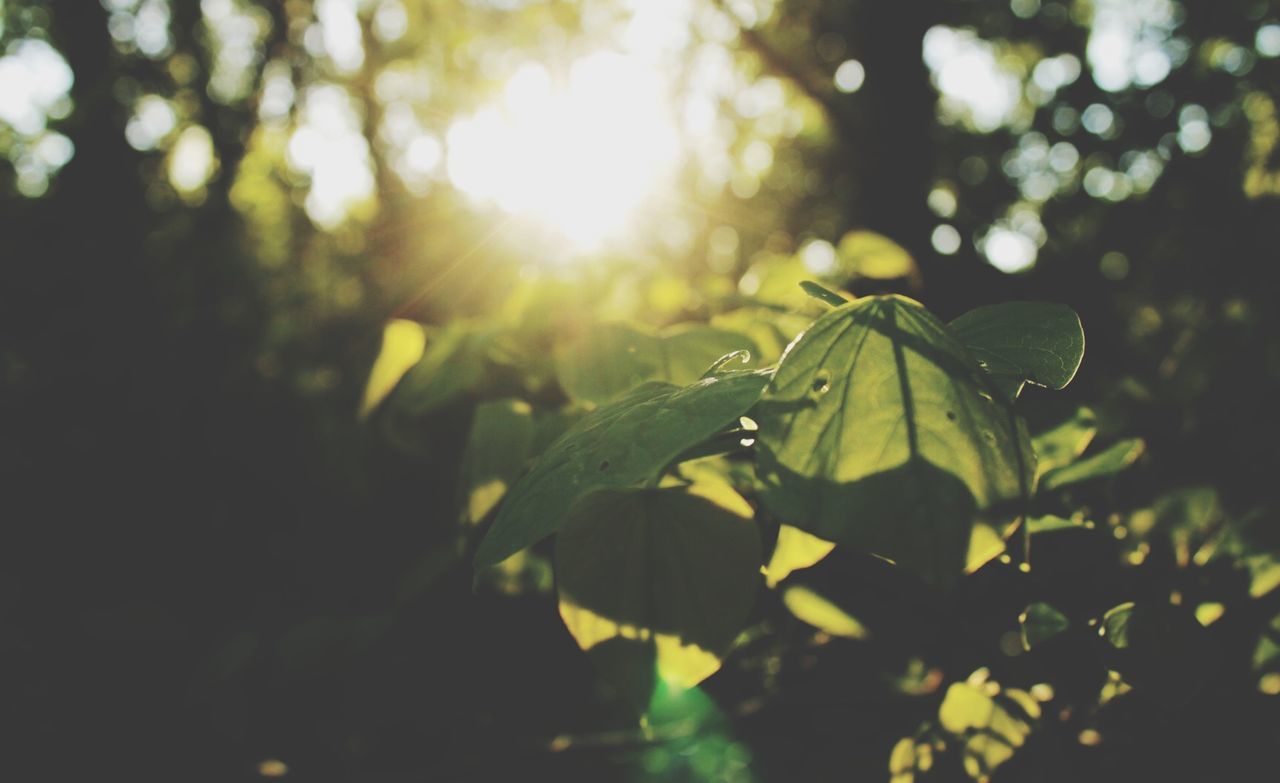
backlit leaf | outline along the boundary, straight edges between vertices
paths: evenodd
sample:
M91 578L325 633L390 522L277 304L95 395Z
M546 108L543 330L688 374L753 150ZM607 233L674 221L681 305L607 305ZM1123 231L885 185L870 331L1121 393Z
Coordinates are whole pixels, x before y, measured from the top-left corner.
M975 309L950 322L950 328L999 385L1015 398L1025 381L1057 390L1063 388L1074 378L1084 354L1084 335L1078 314L1064 305L1042 302L1010 302Z
M714 316L711 325L724 330L739 332L747 335L758 349L753 355L763 366L776 362L790 342L811 323L812 318L797 313L785 312L763 307L745 307Z
M1065 630L1069 627L1069 622L1063 614L1047 603L1038 602L1029 605L1019 617L1023 647L1028 651Z
M464 322L455 321L428 336L426 348L419 361L408 370L396 388L392 404L411 416L422 415L450 403L478 385L485 370L485 353L490 342L490 334L476 330Z
M1040 488L1044 491L1051 491L1066 486L1086 481L1114 476L1133 464L1145 452L1145 442L1141 439L1127 439L1116 443L1100 452L1065 466L1048 471L1041 479Z
M495 564L559 529L573 502L594 489L632 487L651 481L675 458L739 418L755 403L772 374L768 371L738 371L715 376L682 388L661 382L649 382L586 415L546 450L508 494L475 557L476 568Z
M1031 731L1031 726L1017 707L992 697L981 685L968 682L951 684L939 709L939 723L947 731L960 737L963 742L963 766L973 778L986 779L999 766L1012 758L1015 750L1024 744ZM1016 704L1021 705L1022 699L1015 699Z
M1029 534L1033 535L1058 531L1083 528L1085 523L1072 519L1063 518L1055 515L1044 515L1044 516L1029 518L1027 522Z
M1110 642L1116 648L1123 649L1129 647L1129 629L1135 606L1134 602L1126 602L1110 609L1103 615L1100 634Z
M591 655L603 674L641 706L646 705L657 680L687 689L719 669L720 660L740 631L753 605L759 581L760 542L750 505L726 485L600 490L577 502L556 541L556 563L561 615L574 638Z
M1092 441L1097 431L1097 420L1092 410L1082 406L1069 418L1044 431L1033 436L1032 442L1037 458L1037 471L1041 476L1050 470L1070 464L1084 452Z
M562 387L572 398L598 403L605 402L646 381L660 379L664 355L657 337L621 324L600 324L571 340L557 344L554 357L557 377Z
M783 603L800 620L833 636L855 639L864 639L868 637L868 631L857 619L850 615L834 603L808 588L801 586L790 586L783 591Z
M785 524L780 526L774 551L765 570L767 587L773 588L794 571L810 567L824 559L834 548L835 544L817 537L799 528Z
M801 288L810 296L832 306L839 307L851 301L828 289L810 280L805 280L800 283Z
M895 296L863 298L826 313L789 348L755 415L760 427L760 474L764 484L762 499L777 516L824 539L887 557L935 584L946 585L962 574L974 524L1000 525L1029 489L1034 463L1026 428L1007 402L995 395L967 352L939 321L913 300Z
M361 418L366 417L388 396L407 371L422 357L426 344L426 331L422 325L412 321L398 319L388 322L384 328L380 351L370 372L359 411Z
M729 362L727 368L737 370L752 368L758 366L756 355L758 351L753 341L745 335L737 332L698 325L682 325L663 332L660 337L664 359L663 372L659 379L678 385L685 385L698 381L716 360L735 352L744 352L741 356Z
M858 276L876 279L890 279L910 276L916 273L916 265L910 254L893 240L874 232L862 230L848 232L839 242L837 250L839 255L849 264Z
M698 325L677 326L659 336L621 324L601 324L557 345L555 352L556 373L561 386L572 398L598 404L608 401L646 381L663 381L684 386L699 379L717 359L738 350L754 356L755 344L743 333ZM737 364L733 369L743 369L744 364Z

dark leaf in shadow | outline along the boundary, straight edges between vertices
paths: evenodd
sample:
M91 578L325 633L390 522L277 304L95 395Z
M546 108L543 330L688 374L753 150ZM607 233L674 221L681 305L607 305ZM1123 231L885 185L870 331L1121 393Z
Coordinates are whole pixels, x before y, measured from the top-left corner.
M556 542L556 562L562 618L581 647L612 668L602 671L626 692L638 686L621 680L634 677L632 660L611 652L603 659L593 652L611 640L619 639L646 644L630 647L648 655L649 675L655 670L664 681L691 688L718 668L720 658L738 635L754 603L760 579L761 547L750 506L726 485L697 485L659 489L604 490L592 493L575 505Z

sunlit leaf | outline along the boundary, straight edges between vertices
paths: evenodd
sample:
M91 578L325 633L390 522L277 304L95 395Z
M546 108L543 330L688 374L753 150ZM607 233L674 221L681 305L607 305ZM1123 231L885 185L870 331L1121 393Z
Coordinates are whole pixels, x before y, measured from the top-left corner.
M868 637L868 631L859 621L832 602L810 589L802 586L790 586L783 591L783 603L800 620L833 636L855 639L864 639Z
M1012 758L1015 750L1024 744L1031 731L1030 723L1006 708L1005 704L989 695L981 686L966 682L951 684L939 709L939 723L945 730L963 739L963 764L966 772L975 778L985 779L999 766Z
M852 267L853 272L859 276L876 279L890 279L910 276L916 273L916 265L909 253L895 242L887 237L871 231L860 230L846 233L839 243L837 249L838 254Z
M978 523L973 526L965 560L964 573L971 573L975 571L1004 553L1007 549L1005 541L1001 531L986 523Z
M813 324L788 350L755 415L760 425L760 467L764 502L779 517L822 538L887 557L938 585L951 584L964 569L973 526L989 516L1003 520L1029 489L1034 461L1025 427L1007 402L991 392L981 371L941 323L917 303L902 297L868 297L832 310Z
M663 332L660 337L664 359L663 372L659 379L678 385L686 385L698 381L719 358L738 352L743 352L725 366L729 369L740 370L759 366L755 355L759 352L753 341L747 336L738 332L699 325L682 325Z
M1071 529L1076 529L1084 526L1082 522L1053 515L1047 515L1027 519L1028 532L1033 535Z
M829 305L837 307L847 304L849 300L830 290L810 280L805 280L800 283L801 288L810 296Z
M912 737L904 737L895 744L891 752L889 761L890 783L913 783L917 763L916 742Z
M774 550L765 571L767 587L774 588L794 571L810 567L821 561L834 549L835 545L794 526L784 524L780 526Z
M429 336L425 350L419 361L408 370L395 390L393 403L412 416L424 414L449 403L476 387L483 376L485 365L485 351L489 342L489 333L478 331L463 321L454 321Z
M1084 335L1078 314L1064 305L1042 302L1009 302L975 309L950 322L950 328L1003 390L1015 397L1025 381L1053 389L1062 389L1075 377L1084 353Z
M366 417L388 396L407 371L422 358L426 344L426 332L422 325L412 321L398 319L388 322L384 328L380 351L370 372L359 411L360 417Z
M664 489L598 490L576 504L556 540L556 567L562 619L580 646L590 653L603 674L642 705L647 704L655 672L659 680L688 689L713 673L742 627L754 603L759 581L760 542L750 505L725 485L697 485ZM602 657L598 646L612 642Z
M1037 470L1041 477L1050 470L1070 464L1084 452L1092 441L1097 431L1096 417L1091 409L1080 406L1071 417L1044 431L1033 436L1032 442L1037 458Z
M1280 587L1280 563L1273 554L1260 554L1247 557L1244 562L1246 568L1250 576L1250 584L1249 593L1251 597L1260 597Z
M1051 491L1066 486L1086 481L1114 476L1135 463L1145 450L1145 442L1141 439L1127 439L1116 443L1102 451L1070 464L1045 473L1040 482L1041 491Z
M604 402L648 380L656 380L662 374L664 355L657 337L621 324L600 324L570 340L557 344L554 357L557 377L562 387L573 398L597 403Z
M1047 603L1037 602L1029 605L1019 617L1023 647L1028 651L1047 640L1057 635L1069 627L1069 622L1065 616L1055 608Z
M1135 606L1134 602L1126 602L1110 609L1103 615L1100 633L1105 638L1116 648L1123 649L1129 646L1129 628L1134 612Z
M776 306L788 310L806 310L811 313L819 311L823 306L814 302L801 287L802 282L815 278L815 273L806 266L799 257L766 254L754 262L741 279L740 287L743 293L751 297L752 301L766 305ZM830 282L826 277L818 276L825 282Z
M805 315L760 307L745 307L712 317L711 323L714 327L747 335L759 351L753 354L763 366L774 363L781 356L787 345L811 323L812 319Z
M533 448L536 430L531 407L524 401L513 399L485 401L477 406L472 422L462 466L463 512L464 523L476 524L489 513L522 472Z
M659 382L649 382L588 414L548 448L508 494L475 557L476 568L495 564L557 530L575 501L593 489L635 486L653 480L673 459L736 420L754 404L772 374L767 371L744 371L722 374L682 388Z
M724 356L739 350L754 355L755 345L749 337L739 332L698 325L675 327L661 335L655 335L621 324L602 324L556 346L555 361L557 377L562 387L573 398L598 404L608 401L646 381L663 381L684 386L699 379L713 362ZM743 369L744 365L739 363L734 369Z

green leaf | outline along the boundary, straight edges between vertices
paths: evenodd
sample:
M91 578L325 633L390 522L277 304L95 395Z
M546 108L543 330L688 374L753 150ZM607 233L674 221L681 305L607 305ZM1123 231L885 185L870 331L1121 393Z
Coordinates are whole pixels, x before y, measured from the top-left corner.
M1032 442L1037 458L1037 470L1041 477L1050 470L1070 464L1083 453L1092 441L1097 431L1097 420L1092 410L1086 407L1079 407L1071 417L1044 431L1033 436Z
M557 380L571 398L597 403L602 403L648 380L658 379L662 371L664 357L659 338L621 324L600 324L572 339L556 345L554 356Z
M426 331L421 324L409 320L396 319L387 323L384 328L381 347L369 375L359 411L359 416L364 419L388 396L407 371L422 358L426 344Z
M727 486L719 484L657 489L600 490L577 502L556 541L556 566L562 619L580 646L588 652L604 675L642 707L646 707L658 680L684 688L692 687L719 668L720 659L740 632L753 606L760 578L761 546L750 505Z
M686 385L699 381L719 360L734 354L738 355L723 365L738 370L759 367L756 358L757 350L753 341L745 335L738 332L699 325L680 325L665 331L660 336L664 360L663 373L657 378L678 385Z
M1053 389L1062 389L1075 377L1084 353L1084 335L1078 314L1064 305L1041 302L1011 302L974 309L952 321L949 327L1003 390L1015 398L1025 381Z
M807 267L799 256L785 256L769 253L757 254L755 260L740 281L739 289L755 303L781 308L786 311L816 312L823 307L813 301L809 293L801 288L803 282L816 278L830 286L848 277L847 273L831 270L834 274L819 274Z
M1103 451L1062 467L1046 472L1040 482L1041 491L1052 491L1062 487L1086 481L1114 476L1133 464L1145 452L1145 442L1141 439L1128 439L1117 442Z
M523 478L512 488L475 556L476 569L495 564L559 529L574 502L592 490L635 486L654 480L676 457L738 419L756 402L772 373L768 371L738 371L715 376L682 388L659 382L649 382L586 415L542 454Z
M477 386L483 377L485 366L485 353L490 341L490 335L476 330L462 321L455 321L428 336L425 350L420 360L409 369L395 389L391 403L410 416L419 416L450 403Z
M711 323L714 327L747 335L760 350L752 354L763 365L775 363L793 339L811 324L812 318L799 313L785 312L763 307L745 307L714 316Z
M1099 631L1100 635L1107 639L1113 646L1119 649L1125 649L1130 645L1129 630L1135 607L1135 602L1127 602L1114 607L1104 613Z
M779 528L776 544L769 562L765 570L767 587L773 588L793 572L815 565L833 551L835 545L794 526L783 524Z
M848 303L848 300L836 293L831 291L812 281L805 280L800 282L800 287L809 295L814 298L833 306L838 307Z
M1044 515L1044 516L1029 518L1027 522L1029 534L1034 535L1059 531L1085 528L1084 523L1071 519L1064 518L1054 515Z
M514 398L482 402L475 410L462 464L463 522L470 524L478 523L495 507L507 490L522 473L533 449L536 430L531 408L528 403Z
M621 324L600 324L572 339L557 344L555 351L556 375L562 387L572 398L598 404L608 401L646 381L658 380L685 386L699 379L712 364L725 355L738 351L754 354L755 346L752 340L742 333L700 325L678 326L658 336Z
M865 298L830 311L790 347L754 416L760 425L762 500L779 517L822 538L886 557L938 585L950 584L962 573L974 525L997 525L1007 520L1028 491L1035 463L1026 430L1008 402L993 395L982 372L942 324L915 301L896 296Z
M857 276L883 280L910 276L916 274L916 265L910 254L894 241L878 233L862 230L846 233L840 241L837 249L839 255L850 265Z
M1024 744L1031 731L1031 726L1027 718L1039 717L1039 706L1023 691L1008 690L1006 698L996 699L980 685L966 682L952 684L948 689L939 710L939 724L947 731L960 737L963 742L963 764L966 771L975 779L986 779L997 767L1011 759L1016 749ZM1016 712L1008 707L1015 706Z
M833 636L854 639L865 639L870 635L862 623L835 604L807 587L796 585L785 589L782 596L784 604L798 619Z
M1019 617L1023 648L1029 651L1038 645L1066 630L1069 626L1069 622L1065 616L1055 608L1047 603L1037 602L1029 605Z

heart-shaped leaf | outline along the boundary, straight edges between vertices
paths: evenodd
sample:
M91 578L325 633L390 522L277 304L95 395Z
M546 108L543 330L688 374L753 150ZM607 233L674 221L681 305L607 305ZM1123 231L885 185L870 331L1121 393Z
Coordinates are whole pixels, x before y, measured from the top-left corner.
M976 308L951 322L949 327L1009 397L1016 397L1026 382L1054 389L1064 388L1075 376L1084 354L1084 333L1078 315L1068 307L1053 303L1020 301Z
M737 350L752 355L756 353L753 341L742 333L700 325L679 326L657 335L621 324L600 324L572 338L558 343L555 350L556 375L563 389L575 399L598 404L611 400L646 381L663 381L684 386L697 380L718 359Z
M1003 523L1027 493L1035 466L1025 425L998 395L962 345L921 305L903 297L868 297L839 307L823 316L789 348L755 415L760 427L760 474L764 484L763 500L777 516L824 539L887 557L935 584L947 585L963 571L973 525Z
M562 619L580 646L592 656L602 673L644 709L658 679L672 685L690 688L715 671L747 619L760 581L761 546L750 505L725 484L683 487L600 490L576 503L556 540L556 566Z
M1022 641L1024 649L1029 651L1065 630L1070 626L1066 617L1054 607L1046 603L1038 602L1029 605L1019 617Z

